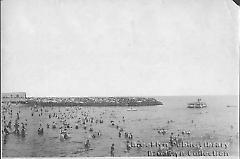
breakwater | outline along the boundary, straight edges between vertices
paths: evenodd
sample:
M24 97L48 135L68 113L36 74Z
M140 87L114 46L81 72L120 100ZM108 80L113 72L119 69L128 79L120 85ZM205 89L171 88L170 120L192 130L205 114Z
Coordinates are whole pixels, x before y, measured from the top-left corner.
M162 105L164 104L160 101L155 99L156 98L142 97L72 97L68 98L64 97L31 97L26 100L26 103L32 105L32 104L44 106L149 106L158 105Z

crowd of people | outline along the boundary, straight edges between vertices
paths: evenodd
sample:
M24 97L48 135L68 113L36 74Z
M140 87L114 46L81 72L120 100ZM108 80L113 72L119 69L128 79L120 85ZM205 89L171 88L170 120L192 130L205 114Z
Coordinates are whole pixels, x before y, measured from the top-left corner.
M37 117L37 118L41 119L44 117L50 120L39 120L37 127L36 134L43 137L45 133L51 129L55 130L59 129L59 131L56 131L56 136L58 136L60 141L65 142L63 141L71 139L71 129L79 130L80 129L86 132L88 135L83 142L82 146L85 152L93 150L92 143L103 135L104 131L104 126L102 126L103 129L99 129L103 124L108 126L111 129L116 132L117 136L116 137L122 140L126 145L124 153L129 153L133 148L132 146L132 142L136 141L135 138L134 133L127 129L124 125L127 124L125 116L118 116L118 118L113 117L117 115L112 112L107 114L104 110L96 115L96 112L92 111L89 109L82 109L82 107L65 107L63 110L58 107L45 107L36 105L32 106L25 107L25 109L29 109L31 113L31 119L27 119L22 113L21 110L21 106L9 104L2 106L2 116L3 130L2 128L3 143L6 144L9 136L14 135L22 138L26 138L28 133L28 125L30 120ZM191 137L191 130L178 130L178 132L172 132L166 128L161 128L156 131L161 139L161 135L166 136L163 138L168 138L168 142L169 146L167 149L163 149L159 148L159 151L165 151L166 156L169 156L171 151L179 142L183 141L183 138ZM116 156L116 144L113 139L113 141L109 146L109 156ZM169 119L166 123L169 125L175 121ZM110 118L105 118L106 115L110 116ZM191 124L195 124L192 119Z
M34 105L26 109L30 109L31 114L31 118L35 118L37 117L41 119L42 116L46 117L50 120L46 123L39 120L39 124L38 128L36 132L39 136L43 136L45 132L49 129L59 129L59 134L58 134L60 141L68 140L71 136L70 129L82 129L88 131L89 135L85 142L83 146L86 151L90 150L91 146L91 139L95 139L102 136L101 130L96 130L93 126L97 124L101 125L105 122L103 116L104 112L100 113L98 117L91 115L89 110L84 110L80 107L66 107L66 109L60 109L57 107L46 107ZM2 117L3 129L2 133L4 142L6 144L8 136L15 135L22 138L26 138L28 121L25 116L21 114L21 108L17 105L19 104L13 105L9 103L7 105L3 105ZM132 133L127 132L113 121L111 121L108 123L110 127L115 128L119 130L119 138L124 134L125 138L132 139L133 137ZM110 155L114 157L114 148L115 150L114 143L110 147ZM122 122L125 122L125 116L122 117ZM75 123L73 123L69 120L75 119ZM55 120L50 122L53 118ZM16 113L16 109L18 109Z

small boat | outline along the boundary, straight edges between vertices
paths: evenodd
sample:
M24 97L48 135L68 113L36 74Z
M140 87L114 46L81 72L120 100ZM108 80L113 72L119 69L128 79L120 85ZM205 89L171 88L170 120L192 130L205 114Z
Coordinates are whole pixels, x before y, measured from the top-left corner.
M127 109L127 111L136 111L138 110L131 107L130 109Z
M202 108L207 107L207 104L205 102L201 102L201 98L200 100L199 98L197 102L188 103L188 106L186 107L191 108Z
M238 106L231 105L227 105L227 107L236 107Z

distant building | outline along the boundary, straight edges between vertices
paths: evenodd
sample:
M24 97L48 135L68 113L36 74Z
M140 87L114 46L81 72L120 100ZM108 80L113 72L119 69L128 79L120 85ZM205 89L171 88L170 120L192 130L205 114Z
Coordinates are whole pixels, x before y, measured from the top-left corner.
M2 102L25 102L26 100L26 92L13 92L11 93L2 93L1 96Z

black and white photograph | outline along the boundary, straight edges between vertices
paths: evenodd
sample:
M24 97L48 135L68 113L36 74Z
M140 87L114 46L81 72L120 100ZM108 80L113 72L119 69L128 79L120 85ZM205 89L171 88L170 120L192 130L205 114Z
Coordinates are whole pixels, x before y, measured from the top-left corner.
M65 157L145 157L203 157L214 158L218 157L239 158L239 62L240 36L239 27L240 15L239 2L231 0L1 0L1 157L5 158L40 157L52 157L56 158Z

